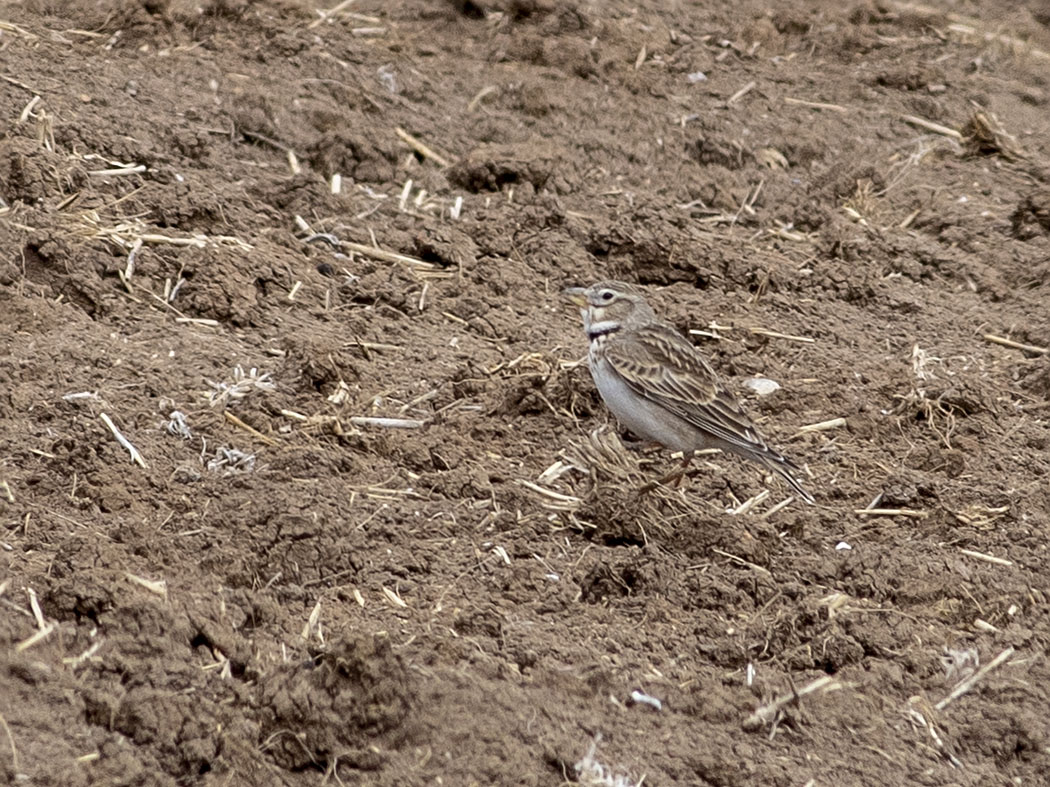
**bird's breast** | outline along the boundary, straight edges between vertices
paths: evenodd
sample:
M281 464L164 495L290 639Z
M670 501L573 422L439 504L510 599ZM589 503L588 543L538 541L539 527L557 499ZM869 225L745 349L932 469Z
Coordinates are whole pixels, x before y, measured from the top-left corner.
M592 377L603 401L619 422L637 437L645 440L659 443L674 451L689 451L704 447L695 429L651 400L636 393L605 359L600 343L605 337L600 337L592 343L589 361Z

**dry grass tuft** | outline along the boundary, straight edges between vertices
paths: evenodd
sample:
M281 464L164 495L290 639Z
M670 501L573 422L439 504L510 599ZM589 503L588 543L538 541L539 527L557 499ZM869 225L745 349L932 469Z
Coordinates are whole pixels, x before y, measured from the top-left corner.
M1007 132L996 115L977 106L963 131L964 143L969 154L974 156L999 155L1008 160L1019 160L1025 158L1026 154L1015 136Z
M569 448L562 452L563 463L555 481L562 489L554 490L526 481L523 485L544 497L544 506L557 513L555 522L593 533L607 540L648 541L649 536L666 534L679 520L694 522L709 515L685 493L686 484L675 488L672 481L665 483L653 480L659 477L651 459L628 450L614 431L606 426L592 432L585 438L571 442Z
M601 735L597 734L592 742L585 756L573 766L577 776L576 783L593 787L641 787L644 781L644 776L637 780L600 762L596 758L597 747L601 740Z

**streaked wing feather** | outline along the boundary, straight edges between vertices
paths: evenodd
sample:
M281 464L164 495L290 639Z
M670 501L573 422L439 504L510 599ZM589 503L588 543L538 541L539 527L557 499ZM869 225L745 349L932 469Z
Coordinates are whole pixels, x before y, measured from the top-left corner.
M763 454L771 451L750 420L722 385L712 368L693 346L670 326L654 324L638 329L614 342L610 342L605 353L608 361L635 392L655 402L693 426L716 437L745 452Z

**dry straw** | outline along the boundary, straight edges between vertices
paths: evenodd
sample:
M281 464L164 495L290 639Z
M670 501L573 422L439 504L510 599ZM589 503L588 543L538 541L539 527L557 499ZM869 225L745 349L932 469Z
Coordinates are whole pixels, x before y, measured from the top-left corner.
M654 471L652 459L626 448L614 430L606 427L594 431L583 438L572 441L568 449L562 452L561 460L540 476L540 483L522 479L517 483L542 497L541 504L552 513L551 520L555 526L566 526L595 534L606 539L636 539L647 543L650 535L669 533L679 522L695 524L711 517L713 512L700 496L687 494L681 480L702 471L703 456L720 452L716 450L697 452L692 459L694 470L679 466L672 472L661 477ZM742 516L766 500L770 493L766 490L727 513ZM783 509L786 504L782 501L760 516L769 516ZM547 484L559 484L559 489L550 488Z

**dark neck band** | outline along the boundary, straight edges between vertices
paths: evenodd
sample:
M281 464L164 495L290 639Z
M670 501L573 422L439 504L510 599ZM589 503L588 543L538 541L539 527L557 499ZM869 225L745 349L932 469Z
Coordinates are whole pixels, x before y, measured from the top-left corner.
M590 341L594 341L600 337L614 333L620 330L622 326L615 324L601 330L588 330L588 336Z

